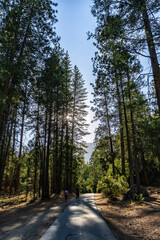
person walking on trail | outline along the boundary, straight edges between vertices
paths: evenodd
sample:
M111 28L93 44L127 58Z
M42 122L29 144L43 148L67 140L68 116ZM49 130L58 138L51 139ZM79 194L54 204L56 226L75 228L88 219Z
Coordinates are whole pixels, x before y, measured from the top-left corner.
M64 193L65 198L65 202L67 202L68 194L69 194L68 190L65 190Z
M79 189L77 185L76 190L76 202L80 201L79 200Z

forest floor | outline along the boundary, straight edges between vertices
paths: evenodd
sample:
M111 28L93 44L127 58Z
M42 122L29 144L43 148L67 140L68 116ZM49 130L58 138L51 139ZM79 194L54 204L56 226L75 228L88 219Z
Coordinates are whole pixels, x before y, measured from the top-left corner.
M26 196L22 195L18 197L4 198L0 200L0 240L4 239L8 240L12 239L21 240L37 240L40 238L53 222L60 214L74 199L72 195L68 198L67 203L64 202L64 197L55 195L46 201L37 201L33 203L28 203L24 202Z
M141 240L139 239L148 240L160 240L160 188L151 188L151 187L147 189L150 195L151 196L142 201L136 202L122 201L122 199L112 201L106 198L101 194L95 194L95 199L97 207L101 214L108 224L117 238L119 240Z
M121 199L114 201L112 201L106 198L101 194L95 194L95 199L98 209L114 233L118 240L160 240L160 189L156 188L147 188L150 196L143 201L137 202L122 201ZM73 196L71 196L68 202L64 204L64 200L63 196L53 196L50 200L46 201L39 201L32 203L25 203L25 196L22 195L18 197L6 198L0 199L0 239L12 239L21 240L19 239L28 240L35 240L39 239L52 223L60 214L68 204L74 200Z

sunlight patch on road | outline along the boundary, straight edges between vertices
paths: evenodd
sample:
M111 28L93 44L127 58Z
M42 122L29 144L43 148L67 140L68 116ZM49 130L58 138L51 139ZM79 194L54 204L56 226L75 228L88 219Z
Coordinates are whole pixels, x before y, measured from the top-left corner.
M50 210L59 210L60 208L60 206L56 206L58 207L51 207Z
M22 223L19 223L15 224L12 226L7 227L9 226L6 227L2 227L1 231L4 232L8 231L12 231L17 228L20 227L22 227Z

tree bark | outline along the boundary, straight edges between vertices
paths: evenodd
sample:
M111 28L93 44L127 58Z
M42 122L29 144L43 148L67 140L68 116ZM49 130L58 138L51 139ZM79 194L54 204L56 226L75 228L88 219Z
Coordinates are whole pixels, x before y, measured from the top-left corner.
M12 164L10 176L10 180L9 193L9 197L12 193L13 183L14 169L14 160L15 148L16 134L17 120L17 109L16 109L14 121L14 127L13 134L13 138L12 153L12 161L11 159Z
M130 137L128 125L128 120L126 108L124 94L123 87L121 87L122 89L122 95L123 103L124 115L125 123L126 133L127 141L128 157L129 166L130 178L130 186L133 186L134 185L133 170L133 161L131 153L131 146Z
M156 52L153 36L151 27L149 17L147 11L146 3L145 0L140 0L142 1L142 5L141 9L143 17L144 24L147 41L149 51L151 60L152 69L153 73L154 81L156 92L158 106L159 112L159 116L160 114L160 69Z
M21 162L22 151L23 141L24 125L25 116L26 108L26 104L27 98L26 100L27 94L27 85L26 83L25 90L25 97L23 105L22 114L21 132L20 137L20 145L19 150L18 163L15 170L15 193L17 193L19 189L20 182L20 178Z
M60 149L59 164L59 173L58 171L59 175L58 173L59 183L59 187L61 191L62 189L63 188L64 188L64 178L62 179L64 169L62 168L63 164L63 155L64 157L63 149L64 143L63 145L64 137L64 109L62 109L62 123L61 130L60 145ZM63 182L63 187L62 185L62 180Z
M138 195L140 192L140 184L139 171L139 167L137 155L136 139L135 131L135 127L133 113L132 98L130 90L130 79L129 72L127 72L128 82L128 93L130 105L130 113L131 123L132 131L133 147L133 152L135 168L136 177L137 193Z
M70 172L69 165L69 131L68 127L69 129L68 122L68 118L67 120L68 116L68 111L66 114L66 147L65 151L66 149L65 164L65 188L70 191L69 180L69 170Z
M125 175L125 158L124 143L124 131L123 127L122 112L122 106L120 93L118 80L116 75L116 85L117 91L118 103L119 115L120 129L121 145L121 152L122 168L122 175L126 176ZM122 89L122 85L121 83L121 87ZM121 76L119 77L121 78ZM119 80L121 81L121 79Z
M45 176L45 198L48 199L49 199L49 163L50 151L51 135L51 126L52 110L52 103L50 103L49 110L49 117L48 128L48 132L47 147L47 152L46 161Z
M56 193L59 194L60 192L60 184L59 180L60 182L59 175L59 160L60 162L59 155L59 146L58 142L59 136L59 120L57 110L56 110L54 114L55 118L54 125L55 131L54 129L54 134L55 138L54 136L53 149L53 161L52 178L53 178L52 181L52 193Z
M46 169L45 171L46 167L46 148L47 132L48 117L48 113L46 108L45 116L45 120L44 133L44 141L43 152L43 156L41 166L42 166L41 170L41 174L42 190L42 199L43 201L46 197L45 188L45 173Z
M38 170L39 154L39 104L38 102L37 115L37 121L36 132L35 147L35 155L34 160L35 160L34 175L34 199L36 199L37 189L37 173L38 175L37 170Z
M30 177L30 164L31 160L29 156L28 161L27 174L27 179L26 192L26 200L27 202L29 190L29 186L30 182L28 180Z
M115 169L114 158L114 154L113 147L112 138L110 124L110 119L108 109L107 97L105 92L104 91L105 102L107 117L108 132L109 136L110 148L110 153L111 157L112 165L113 176L115 176Z

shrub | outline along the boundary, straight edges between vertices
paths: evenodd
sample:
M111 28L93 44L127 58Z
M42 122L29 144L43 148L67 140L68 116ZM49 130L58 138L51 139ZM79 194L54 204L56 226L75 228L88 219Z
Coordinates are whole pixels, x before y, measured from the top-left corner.
M111 176L105 176L102 180L98 182L97 189L97 193L100 189L103 192L106 197L115 198L126 193L126 192L128 188L128 184L126 178L123 176L119 176L115 178L114 178Z
M138 196L138 194L134 194L133 196L133 200L136 201L143 201L144 199L143 194L139 194Z

